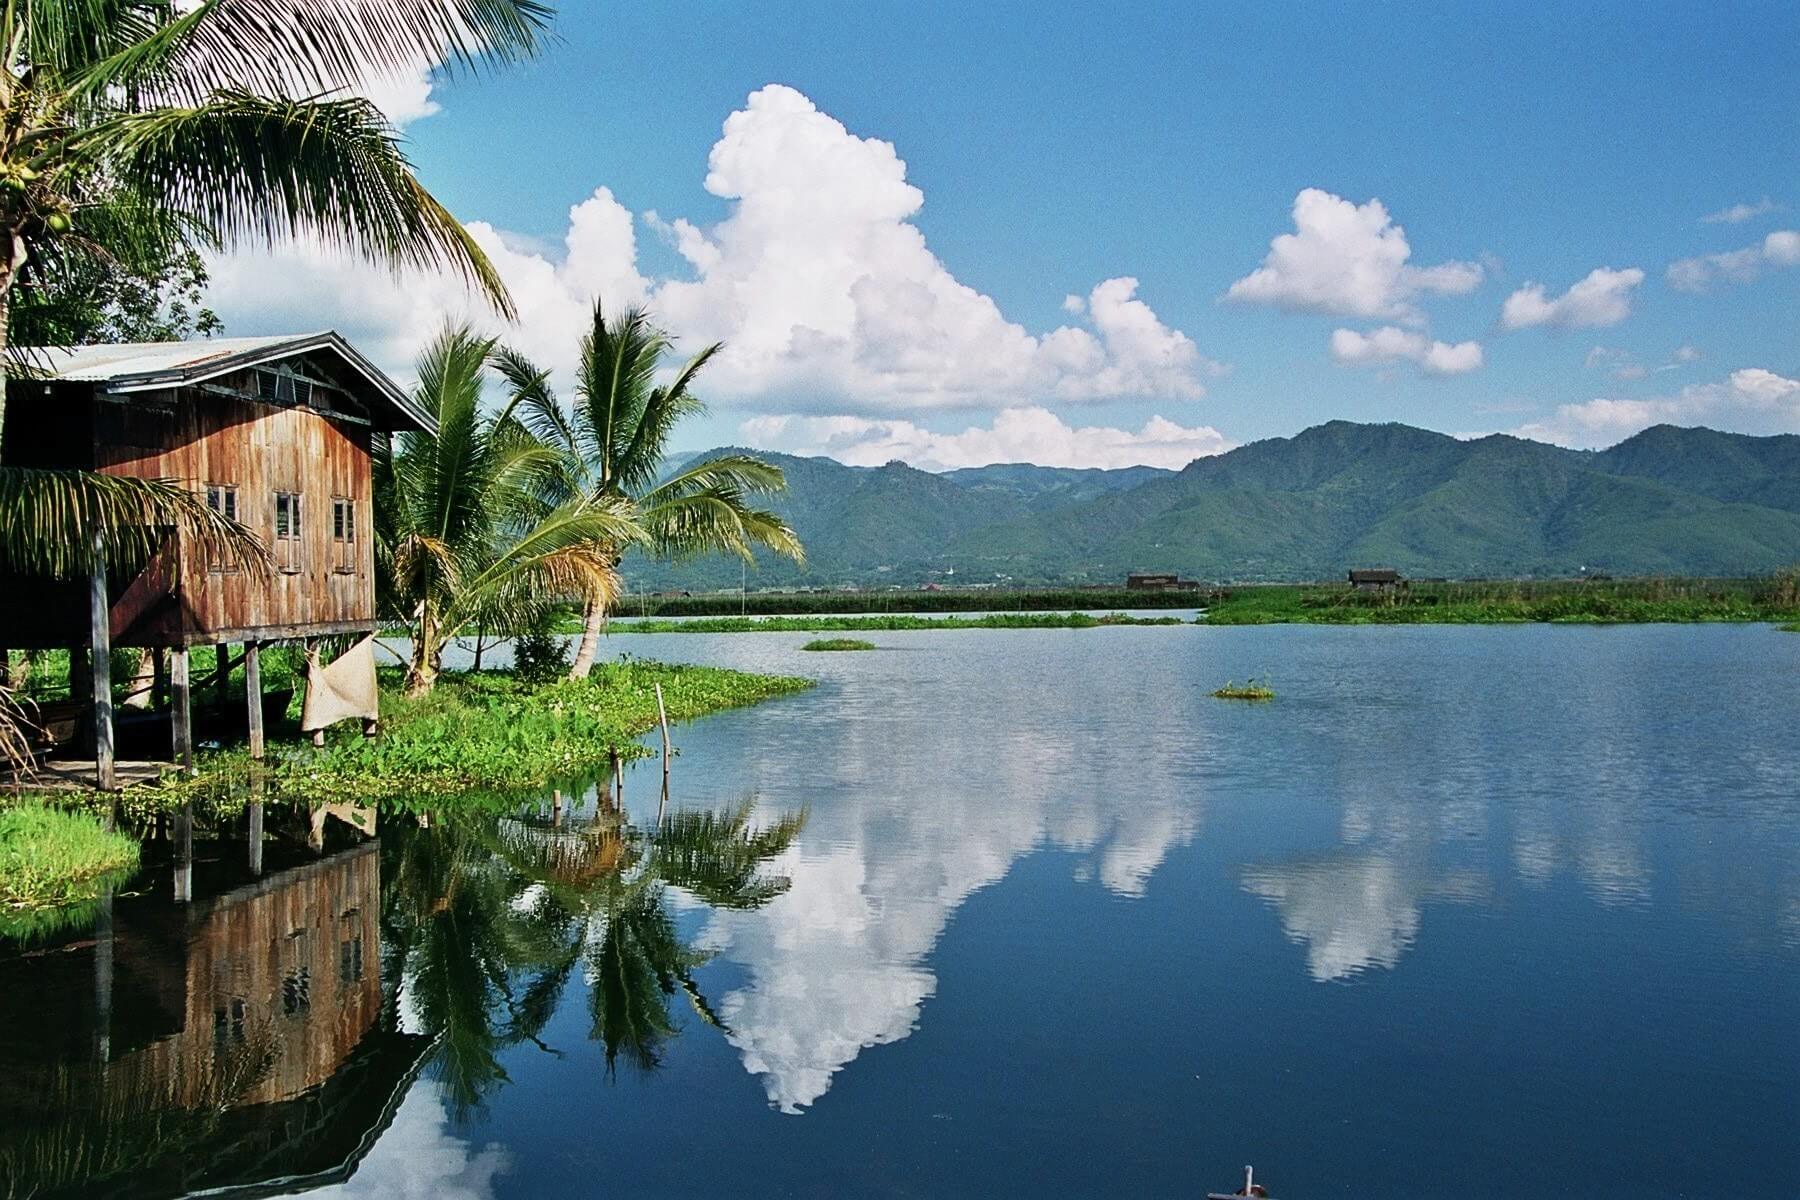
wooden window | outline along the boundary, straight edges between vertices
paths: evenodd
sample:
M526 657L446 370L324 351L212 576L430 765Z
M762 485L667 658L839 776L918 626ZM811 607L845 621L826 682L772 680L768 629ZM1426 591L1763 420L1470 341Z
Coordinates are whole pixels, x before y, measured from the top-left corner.
M266 368L256 370L258 393L264 401L277 404L290 405L294 404L309 405L312 397L312 382L290 373Z
M357 551L357 526L355 501L343 498L334 498L332 503L333 519L332 532L335 569L341 573L357 573L361 564Z
M275 557L280 570L291 573L298 572L302 565L302 494L278 491L274 494L275 504Z
M238 489L235 485L223 484L208 484L206 488L206 502L209 508L231 520L238 520ZM224 573L236 571L239 563L229 554L209 557L208 570L214 573Z

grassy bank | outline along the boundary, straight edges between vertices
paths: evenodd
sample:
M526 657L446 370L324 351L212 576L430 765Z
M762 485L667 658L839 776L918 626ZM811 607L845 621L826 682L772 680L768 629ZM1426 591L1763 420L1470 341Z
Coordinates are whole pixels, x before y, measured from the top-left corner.
M0 933L18 921L17 911L84 900L95 879L134 868L138 860L138 844L127 835L106 830L94 816L28 802L0 811Z
M894 590L738 593L730 592L670 596L633 593L620 600L617 616L696 616L964 612L1051 612L1072 610L1193 608L1205 604L1205 593L1141 591L1113 588Z
M1353 624L1558 622L1563 623L1624 623L1748 621L1792 621L1800 617L1800 582L1790 576L1743 580L1650 579L1590 581L1413 583L1393 593L1355 592L1345 584L1237 587L1210 606L1204 619L1210 624L1318 623Z
M1114 626L1175 625L1184 623L1180 617L1136 617L1115 613L1098 616L1072 612L1068 613L996 613L973 617L930 617L902 614L858 616L797 616L697 618L682 620L642 620L618 621L608 625L611 633L853 632L868 631L967 629L1081 629Z
M615 748L627 759L650 753L636 739L657 724L656 684L661 684L670 720L682 721L811 687L806 679L626 659L596 666L590 679L530 685L505 672L447 673L431 694L414 700L400 693L398 675L383 671L382 728L378 738L364 739L352 721L333 728L323 749L298 740L272 744L268 762L258 769L240 747L202 755L194 779L130 793L127 800L159 807L256 779L273 799L369 802L429 798L435 806L454 802L461 793L518 791L599 773Z

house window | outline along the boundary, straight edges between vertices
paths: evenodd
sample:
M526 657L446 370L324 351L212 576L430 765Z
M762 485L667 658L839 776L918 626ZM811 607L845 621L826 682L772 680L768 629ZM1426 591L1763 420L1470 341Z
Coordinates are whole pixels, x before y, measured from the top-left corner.
M236 521L238 517L238 490L236 486L223 484L208 484L206 488L206 502L209 508L229 520ZM208 570L215 573L233 572L239 568L234 557L226 554L209 557Z
M274 493L275 501L275 556L279 568L286 572L299 572L302 564L302 506L300 493L279 492Z
M353 500L336 497L333 501L333 545L335 569L341 573L354 573L358 571L356 506Z

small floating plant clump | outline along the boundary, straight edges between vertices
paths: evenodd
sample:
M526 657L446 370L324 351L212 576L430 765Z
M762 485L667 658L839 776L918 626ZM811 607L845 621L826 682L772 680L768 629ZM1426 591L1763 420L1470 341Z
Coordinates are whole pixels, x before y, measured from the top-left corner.
M1267 701L1275 699L1275 691L1267 682L1251 678L1241 685L1232 680L1210 694L1215 698L1234 700L1257 701Z
M829 639L816 639L805 644L802 649L806 651L828 652L835 651L867 651L877 649L874 644L864 640L848 638L833 638Z

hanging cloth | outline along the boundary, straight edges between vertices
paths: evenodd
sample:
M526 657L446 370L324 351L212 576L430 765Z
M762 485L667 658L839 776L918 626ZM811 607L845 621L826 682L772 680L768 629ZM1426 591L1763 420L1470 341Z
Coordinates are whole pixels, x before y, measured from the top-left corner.
M371 633L327 666L322 663L318 648L309 648L307 652L307 685L300 725L302 732L318 731L338 721L359 717L372 722L379 719L379 699L374 651L375 636Z

